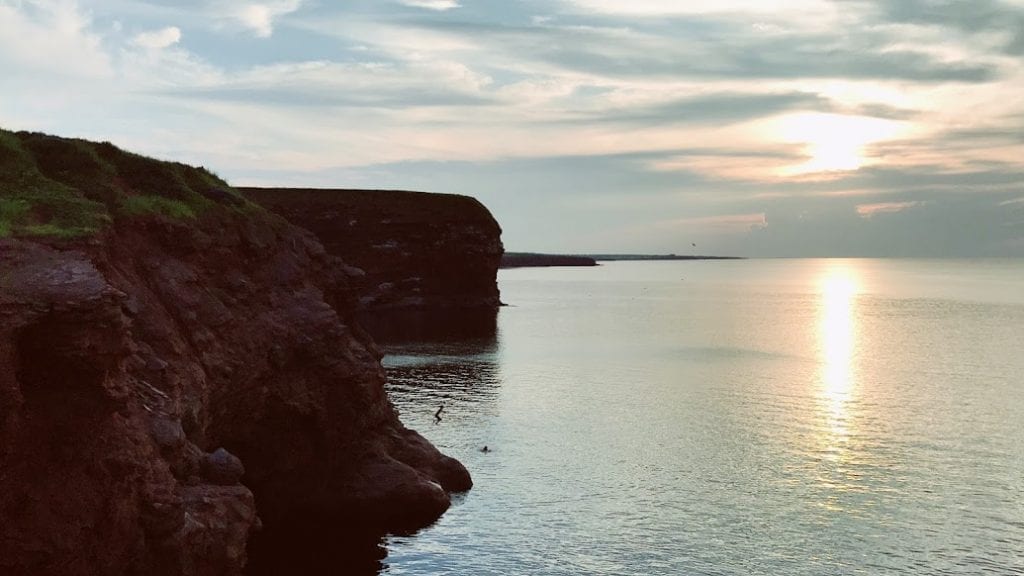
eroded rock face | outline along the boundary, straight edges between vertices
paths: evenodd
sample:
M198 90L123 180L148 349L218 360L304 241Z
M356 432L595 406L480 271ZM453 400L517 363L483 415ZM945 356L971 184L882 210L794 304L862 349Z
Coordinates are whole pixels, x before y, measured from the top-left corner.
M412 310L493 309L500 305L496 274L503 250L500 227L486 208L477 200L465 196L404 191L241 188L247 197L280 214L294 224L313 232L329 252L365 272L365 277L356 279L360 286L360 308L365 311Z
M385 394L379 349L354 321L357 272L326 252L312 235L258 209L217 212L217 217L184 222L158 217L120 221L98 237L69 244L0 239L0 574L239 574L246 561L246 544L263 522L270 533L319 522L358 532L416 529L436 519L449 505L448 492L468 489L472 483L465 468L401 425Z

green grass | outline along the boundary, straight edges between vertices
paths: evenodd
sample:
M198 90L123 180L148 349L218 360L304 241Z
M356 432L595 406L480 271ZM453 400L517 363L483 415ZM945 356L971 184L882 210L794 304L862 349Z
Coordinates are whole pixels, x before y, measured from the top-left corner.
M78 139L67 139L36 133L7 131L0 129L0 237L20 236L71 239L95 234L116 221L144 217L193 221L213 211L246 209L250 203L224 181L208 170L179 163L161 161L124 151L109 143L96 143Z
M72 239L91 235L100 230L96 227L80 226L63 226L52 223L24 226L21 231L22 235L27 236L33 236L50 237L62 239Z
M14 223L22 218L30 210L30 205L28 201L21 199L0 198L0 237L8 237L12 234Z
M134 196L125 198L120 205L121 213L127 215L135 216L149 214L158 214L177 219L196 219L196 214L192 207L183 201L152 195Z
M67 238L92 234L100 229L110 219L103 204L84 197L73 188L44 176L39 170L35 156L23 146L17 135L0 130L0 236L39 235Z

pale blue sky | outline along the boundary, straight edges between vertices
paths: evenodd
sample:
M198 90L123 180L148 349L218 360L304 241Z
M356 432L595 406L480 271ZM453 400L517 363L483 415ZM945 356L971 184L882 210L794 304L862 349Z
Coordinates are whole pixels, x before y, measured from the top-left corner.
M268 0L0 0L0 126L103 140L154 156L208 166L234 184L412 189L469 194L481 199L502 223L507 249L558 252L692 252L762 256L839 255L1024 256L1024 0L725 0L693 2L680 0Z

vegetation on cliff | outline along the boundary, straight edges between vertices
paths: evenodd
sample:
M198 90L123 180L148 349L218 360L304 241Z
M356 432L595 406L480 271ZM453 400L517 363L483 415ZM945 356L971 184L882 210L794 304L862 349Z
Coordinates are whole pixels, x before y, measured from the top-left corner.
M124 151L108 142L97 143L79 139L62 138L39 133L0 131L0 237L39 237L76 238L95 234L122 217L157 215L180 219L195 219L218 204L237 208L251 206L224 181L204 168L157 160Z

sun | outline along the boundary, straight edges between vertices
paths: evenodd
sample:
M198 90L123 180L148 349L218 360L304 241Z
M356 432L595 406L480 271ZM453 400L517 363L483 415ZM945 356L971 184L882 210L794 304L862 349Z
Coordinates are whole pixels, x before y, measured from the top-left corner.
M866 146L897 136L902 128L901 123L873 117L823 113L797 113L779 117L772 128L776 138L786 143L802 144L807 161L800 164L785 167L780 171L784 176L843 171L854 171L871 162L865 152Z

